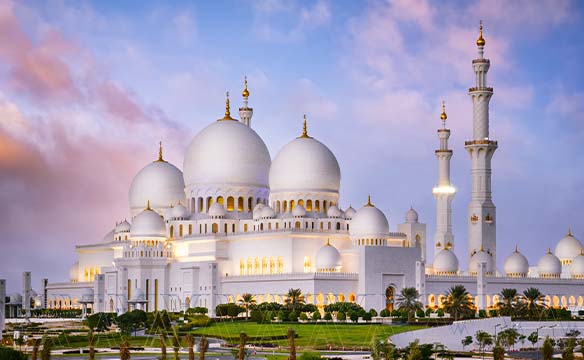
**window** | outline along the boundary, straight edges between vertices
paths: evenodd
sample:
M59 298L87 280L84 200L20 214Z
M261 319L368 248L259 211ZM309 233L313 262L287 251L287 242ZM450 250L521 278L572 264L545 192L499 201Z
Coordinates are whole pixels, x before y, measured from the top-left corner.
M171 225L170 228L170 238L173 238L174 236L174 225Z
M207 200L207 211L209 210L212 205L214 201L212 197L208 197Z
M251 258L248 258L247 261L247 275L251 275L253 270L253 263Z
M268 261L267 257L264 256L262 259L262 274L267 274L268 266Z
M217 196L217 202L222 205L224 205L224 200L223 196L219 196L218 198Z
M193 228L191 223L190 225L189 223L188 231L190 236L191 235L192 235Z
M239 197L238 200L238 209L236 209L240 212L243 212L244 210L244 201L243 197Z
M248 232L248 224L244 224L244 232Z
M234 211L234 198L231 196L227 198L227 211L232 212Z
M251 198L248 198L247 211L250 212L253 210L253 198L249 197Z
M291 200L290 203L290 211L292 211L294 209L295 205L295 201L293 200Z
M217 223L213 223L212 226L212 233L217 233L218 231L218 225Z
M198 200L198 212L202 213L204 210L204 204L203 204L204 202L202 197L199 197Z
M270 274L274 274L275 272L275 261L273 257L270 257Z
M298 205L305 207L304 206L304 200L300 199L299 201L298 199Z
M240 275L244 275L245 273L245 263L244 259L240 259Z
M312 200L307 200L306 205L306 211L311 212L312 210Z
M283 273L284 269L284 260L282 256L278 257L278 273Z
M321 201L317 200L315 202L315 210L316 212L320 212L320 202Z
M307 273L311 271L311 261L310 256L305 256L304 259L304 272Z
M183 237L183 226L181 223L179 226L179 236L182 237Z

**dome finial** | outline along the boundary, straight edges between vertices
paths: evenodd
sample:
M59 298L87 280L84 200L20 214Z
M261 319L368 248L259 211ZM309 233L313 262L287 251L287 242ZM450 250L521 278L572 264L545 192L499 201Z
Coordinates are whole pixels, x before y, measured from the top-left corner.
M547 253L547 254L551 254L551 248L548 248Z
M516 243L515 248L515 253L516 253L520 252L518 250L518 246Z
M483 28L482 19L480 22L480 32L479 37L476 42L478 47L484 47L486 43L485 39L483 37Z
M306 114L304 114L303 129L303 131L300 137L301 138L310 138L310 137L307 133L307 121Z
M230 115L230 104L229 97L229 93L227 90L226 94L226 98L225 113L224 117L221 119L219 120L234 120Z
M442 104L442 112L440 116L441 121L442 120L443 125L444 127L446 122L447 116L445 109L445 102L443 99Z
M150 201L148 198L147 202L147 206L145 210L152 210L150 205Z
M326 246L331 246L330 244L330 240L328 237L327 239Z
M571 229L569 226L567 236L571 236L570 237L572 236Z
M249 94L248 87L247 76L245 76L244 79L244 88L242 92L242 96L245 98L248 98L250 93Z
M480 248L480 252L484 252L483 244L481 244Z
M372 196L368 195L368 199L366 205L364 206L371 207L374 205L371 203L371 197Z
M158 157L157 161L160 162L164 162L163 157L163 152L162 143L160 140L159 145L159 150Z

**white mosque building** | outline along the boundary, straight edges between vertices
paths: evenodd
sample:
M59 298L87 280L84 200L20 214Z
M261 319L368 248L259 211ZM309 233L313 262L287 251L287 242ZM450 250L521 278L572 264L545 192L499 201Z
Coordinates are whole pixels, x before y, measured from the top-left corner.
M322 306L335 301L357 302L366 309L392 307L394 297L403 287L417 287L424 305L439 306L447 289L461 283L473 294L478 309L487 309L498 301L498 293L504 288L524 289L535 286L543 292L549 305L566 307L572 310L584 309L584 256L581 242L569 232L535 264L531 263L517 249L506 258L503 269L496 269L496 235L497 217L491 190L491 161L498 144L489 134L489 103L494 90L486 84L490 61L482 56L485 45L481 25L477 58L471 61L477 83L469 91L473 106L473 135L465 144L471 159L471 200L468 206L468 269L460 269L453 236L451 203L457 190L450 183L450 161L452 154L448 144L450 131L446 126L447 116L443 106L442 127L438 129L439 147L435 152L438 162L438 181L432 192L436 200L436 228L433 242L435 258L427 258L427 230L414 209L407 211L404 222L391 231L386 215L369 199L360 207L340 208L341 170L336 157L322 141L309 135L305 118L303 131L280 150L273 159L261 137L251 126L253 110L248 104L249 94L246 81L238 121L231 116L228 96L224 116L208 125L195 135L185 154L182 169L164 160L161 146L158 158L137 173L129 189L130 220L122 220L99 242L75 246L78 260L71 269L69 282L51 283L44 281L41 295L43 306L51 308L78 308L88 306L95 312L123 312L137 307L150 311L162 309L177 311L196 306L208 307L212 314L217 304L236 301L244 293L254 293L257 302L270 301L283 302L289 288L301 288L306 302Z

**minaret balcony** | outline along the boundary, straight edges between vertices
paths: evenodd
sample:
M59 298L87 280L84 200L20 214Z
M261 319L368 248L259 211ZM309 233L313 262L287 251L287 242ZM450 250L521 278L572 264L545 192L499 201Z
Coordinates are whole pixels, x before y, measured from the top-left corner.
M493 92L493 88L491 87L471 87L470 89L469 87L469 92L488 92L492 93Z
M465 141L465 146L482 145L486 145L493 146L497 147L498 145L497 141L486 139L482 140L477 140Z
M488 59L476 59L472 60L473 65L474 64L479 63L490 63L490 60Z

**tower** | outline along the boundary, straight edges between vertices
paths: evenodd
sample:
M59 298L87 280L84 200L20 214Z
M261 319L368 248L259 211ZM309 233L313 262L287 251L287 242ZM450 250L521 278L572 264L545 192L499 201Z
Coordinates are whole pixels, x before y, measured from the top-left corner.
M452 208L451 206L456 190L452 185L450 181L450 161L453 154L452 150L448 148L448 140L450 136L450 129L446 128L447 115L445 109L445 105L443 101L442 106L442 111L440 118L442 122L442 126L437 132L440 144L439 149L435 150L435 154L438 164L438 181L437 186L433 188L433 194L436 200L436 227L434 243L434 255L443 249L449 249L454 247L454 238L452 230Z
M478 52L478 58L472 61L476 82L475 86L468 90L473 104L473 139L464 143L471 159L471 198L468 208L468 240L469 262L472 254L482 248L493 256L493 264L496 264L496 209L491 197L491 160L497 147L497 142L489 139L489 103L493 93L493 89L487 86L487 75L490 65L490 60L483 57L485 42L483 35L482 21L480 27L480 34L477 40Z
M31 295L32 291L31 284L31 272L26 271L22 273L23 279L23 293L22 308L25 313L25 317L28 318L31 316Z
M245 77L244 82L244 88L242 92L243 102L243 107L239 108L239 115L242 122L246 125L250 127L251 127L251 119L253 115L253 108L248 107L248 103L249 93L247 85L247 77Z

